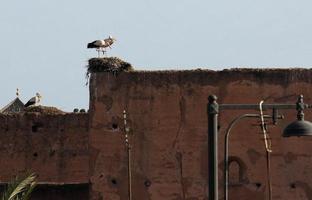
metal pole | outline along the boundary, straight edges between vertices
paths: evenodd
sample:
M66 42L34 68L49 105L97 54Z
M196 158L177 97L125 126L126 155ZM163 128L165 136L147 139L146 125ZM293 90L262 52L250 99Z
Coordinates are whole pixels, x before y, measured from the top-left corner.
M128 148L128 184L129 182L128 186L129 196L129 200L132 200L132 172L131 168L132 170L131 165L131 147L129 143Z
M219 104L220 110L259 110L259 104ZM262 106L263 110L274 109L282 110L287 109L294 109L296 108L296 104L263 104ZM307 104L303 104L304 109L305 108L308 108L311 107Z
M130 130L128 126L127 125L127 115L125 109L123 112L124 123L125 137L125 142L127 150L128 172L128 200L132 200L132 178L131 161L131 146L129 140L129 132Z
M214 94L208 97L207 113L208 115L208 176L209 196L208 194L209 200L218 200L218 119L219 107L217 101L216 103L217 98Z

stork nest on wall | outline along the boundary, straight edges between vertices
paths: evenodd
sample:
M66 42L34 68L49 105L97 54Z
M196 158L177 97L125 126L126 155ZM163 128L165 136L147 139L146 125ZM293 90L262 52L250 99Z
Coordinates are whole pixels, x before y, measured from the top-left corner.
M110 72L114 75L117 76L120 72L127 71L125 72L132 71L133 71L133 68L131 64L120 59L121 58L113 57L105 57L101 58L93 58L89 59L87 69L86 78L87 80L86 85L88 85L88 84L90 73L105 72Z
M105 72L111 72L115 74L117 74L123 71L132 71L133 69L133 68L130 63L128 63L124 61L119 58L115 57L105 57L101 58L91 58L87 67L88 69L88 73Z
M28 107L24 109L24 113L35 113L48 114L52 115L61 114L65 114L66 112L60 110L54 107L42 106L31 106L29 107Z

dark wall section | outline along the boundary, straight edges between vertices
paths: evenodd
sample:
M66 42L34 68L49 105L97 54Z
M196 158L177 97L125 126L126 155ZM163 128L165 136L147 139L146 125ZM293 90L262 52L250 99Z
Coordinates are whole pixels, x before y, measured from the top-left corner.
M66 183L89 183L88 173L89 169L88 130L88 114L70 114L50 115L35 113L25 113L27 114L5 115L0 115L0 163L0 178L1 182L5 183L11 180L15 176L30 171L35 172L38 176L38 181L40 182L61 184Z
M32 196L31 200L79 200L77 199L85 200L89 199L89 184L76 184L74 185L69 184L65 185L39 185L33 193Z

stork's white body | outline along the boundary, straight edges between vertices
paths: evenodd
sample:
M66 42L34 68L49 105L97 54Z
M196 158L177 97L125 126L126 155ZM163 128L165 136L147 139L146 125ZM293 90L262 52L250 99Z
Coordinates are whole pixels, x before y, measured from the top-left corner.
M101 40L96 40L90 43L88 43L87 48L96 48L97 52L98 50L98 55L100 58L100 52L104 53L102 54L104 55L106 51L107 46L108 47L111 48L111 45L114 43L115 39L113 37L109 36L108 38Z
M93 45L98 47L96 48L107 47L105 40L97 40L93 42Z
M41 97L40 94L37 93L36 96L32 97L25 105L25 107L34 106L38 106L40 102Z

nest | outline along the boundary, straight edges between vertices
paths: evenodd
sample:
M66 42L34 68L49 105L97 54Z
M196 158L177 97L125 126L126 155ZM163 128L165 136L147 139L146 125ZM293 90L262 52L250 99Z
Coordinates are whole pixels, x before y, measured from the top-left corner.
M26 107L24 110L25 113L34 113L49 114L53 115L60 114L65 114L66 112L60 110L54 107L40 106L29 106L31 107Z
M133 69L133 68L130 63L128 63L124 61L119 58L115 57L106 57L102 58L91 58L89 61L89 65L87 66L88 70L88 73L105 72L111 72L115 74L117 74L123 71L132 71Z

